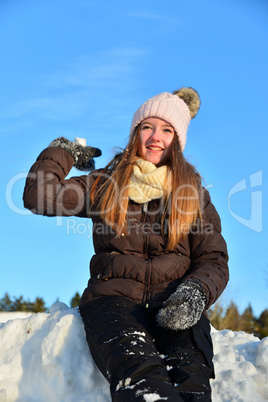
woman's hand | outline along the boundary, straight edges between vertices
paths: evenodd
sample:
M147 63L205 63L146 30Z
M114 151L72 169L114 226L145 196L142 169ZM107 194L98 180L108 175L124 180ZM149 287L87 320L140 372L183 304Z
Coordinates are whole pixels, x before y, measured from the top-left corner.
M101 151L100 149L84 145L85 144L85 140L77 138L74 142L70 141L64 137L60 137L51 142L50 147L59 147L65 149L74 159L74 166L79 170L86 171L90 171L95 168L95 164L92 158L97 157L101 155Z
M204 288L201 282L195 279L189 279L179 285L176 291L170 296L168 300L164 302L164 306L158 313L156 317L160 326L173 330L182 330L190 328L198 322L205 307L207 300Z

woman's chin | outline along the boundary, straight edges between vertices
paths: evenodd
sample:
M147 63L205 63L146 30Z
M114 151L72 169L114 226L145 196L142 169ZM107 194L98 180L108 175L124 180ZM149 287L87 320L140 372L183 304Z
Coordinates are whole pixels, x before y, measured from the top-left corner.
M157 165L161 163L161 159L163 159L159 156L155 155L146 155L144 159L148 161L149 162L154 163L152 164Z
M159 167L165 164L165 159L161 158L143 158L146 160L149 162L150 162L156 166Z

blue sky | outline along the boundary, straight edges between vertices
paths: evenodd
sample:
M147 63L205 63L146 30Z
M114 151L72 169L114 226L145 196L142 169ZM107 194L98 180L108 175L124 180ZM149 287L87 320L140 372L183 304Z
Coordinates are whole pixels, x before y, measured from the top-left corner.
M174 90L182 86L191 86L199 92L202 102L198 116L191 122L184 154L199 170L222 220L223 233L230 253L230 282L222 299L225 304L232 298L242 311L250 302L256 315L268 306L267 205L267 139L268 3L263 0L162 0L111 1L63 0L3 0L0 4L0 124L1 152L1 264L0 299L6 291L12 296L21 296L33 300L36 296L43 297L48 307L58 298L67 305L76 291L82 293L89 277L88 264L93 252L90 221L76 218L48 218L34 215L23 209L22 195L26 173L41 151L56 137L64 136L70 139L85 137L88 144L102 149L103 155L96 160L96 167L103 167L113 155L113 147L123 147L126 143L133 113L146 99L161 92ZM70 175L80 175L73 168Z

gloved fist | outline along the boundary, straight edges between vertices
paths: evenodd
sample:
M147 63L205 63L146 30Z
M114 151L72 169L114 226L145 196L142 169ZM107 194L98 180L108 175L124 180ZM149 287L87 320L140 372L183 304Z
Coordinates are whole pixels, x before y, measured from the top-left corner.
M164 307L160 309L156 317L158 324L163 327L173 330L182 330L190 328L198 322L205 307L207 300L204 288L201 282L196 279L189 279L179 285L177 289L164 303Z
M85 171L92 171L95 167L95 163L92 158L97 157L101 155L101 150L97 148L86 146L81 145L78 141L74 142L70 141L64 137L60 137L51 142L50 147L59 147L65 149L74 159L74 167L80 170Z

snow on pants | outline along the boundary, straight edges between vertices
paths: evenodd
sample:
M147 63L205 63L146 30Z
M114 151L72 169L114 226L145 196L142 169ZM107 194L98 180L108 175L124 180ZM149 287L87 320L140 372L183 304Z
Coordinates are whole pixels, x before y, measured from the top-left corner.
M165 329L158 326L155 318L157 311L143 308L129 300L119 296L106 296L88 303L81 313L84 324L88 344L93 358L102 373L109 382L112 400L118 402L159 400L178 401L211 401L211 390L209 380L214 377L214 372L212 360L213 352L209 321L204 314L198 323L193 327L187 330L175 331Z

